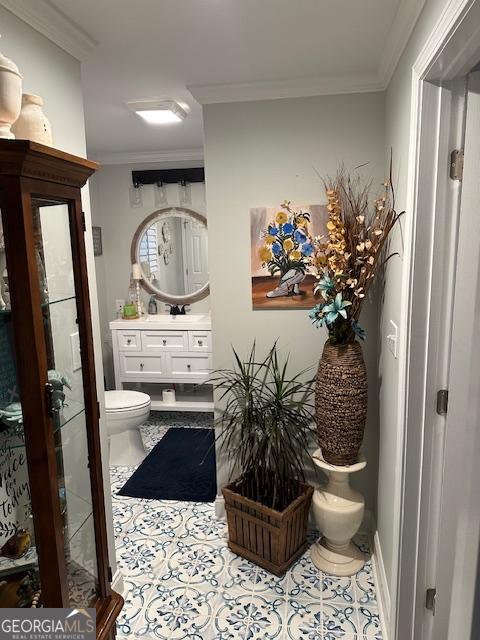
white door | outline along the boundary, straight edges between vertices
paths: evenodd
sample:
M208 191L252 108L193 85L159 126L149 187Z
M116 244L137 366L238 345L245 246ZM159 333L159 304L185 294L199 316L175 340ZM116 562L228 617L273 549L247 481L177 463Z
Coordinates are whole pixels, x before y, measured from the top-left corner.
M183 237L185 294L193 293L203 287L208 280L208 257L207 230L205 226L195 220L183 220Z
M422 264L415 279L428 278L427 271L431 274L427 297L417 297L417 305L425 305L428 323L417 340L417 358L419 349L426 349L425 372L417 382L425 385L422 406L417 415L423 426L423 435L419 435L417 446L421 448L418 458L421 501L418 507L418 551L414 561L416 590L408 586L414 606L413 629L404 624L400 633L416 640L440 640L434 637L434 608L427 609L427 590L432 596L438 585L437 571L439 532L441 513L447 416L437 410L438 393L450 387L450 363L457 263L458 235L462 182L448 177L450 152L464 147L465 137L466 95L467 78L463 76L449 83L438 95L438 129L435 134L430 130L427 138L431 164L438 167L427 174L432 176L432 186L426 180L422 190L435 194L431 204L434 216L430 220L426 214L428 207L420 209L423 215L422 222L426 230L419 230L422 240L419 246L420 251L431 255L431 264ZM428 92L427 103L431 113L432 95L439 89L427 83L423 91ZM404 553L414 556L411 536ZM415 356L410 367L415 366ZM416 333L420 329L417 322ZM418 307L412 311L418 313Z
M448 640L467 640L480 637L480 629L471 637L470 632L474 606L480 533L480 73L471 73L468 79L465 128L464 165L459 221L451 322L445 317L445 325L451 328L450 351L442 357L449 361L448 376L448 410L444 423L438 422L430 443L433 460L431 476L426 479L430 484L430 508L427 537L430 560L426 565L426 577L436 589L435 612L426 615L421 639Z

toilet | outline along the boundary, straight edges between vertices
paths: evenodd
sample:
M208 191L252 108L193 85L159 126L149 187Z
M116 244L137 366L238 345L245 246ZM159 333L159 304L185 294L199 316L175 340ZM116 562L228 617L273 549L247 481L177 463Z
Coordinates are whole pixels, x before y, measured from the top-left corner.
M105 391L105 399L107 430L109 443L109 462L111 466L128 466L141 464L146 455L138 427L144 423L149 418L151 401L150 396L142 392L126 390Z

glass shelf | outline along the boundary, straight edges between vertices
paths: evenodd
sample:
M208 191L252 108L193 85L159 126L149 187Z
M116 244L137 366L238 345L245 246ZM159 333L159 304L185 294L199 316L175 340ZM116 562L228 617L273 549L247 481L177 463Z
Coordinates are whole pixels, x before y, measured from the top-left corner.
M66 297L60 298L56 300L51 300L47 303L42 304L42 307L49 307L65 302L76 300L76 296L68 296Z
M56 433L64 428L68 424L84 412L84 406L79 402L70 399L57 416L53 418L54 422L54 433ZM6 449L13 449L25 447L23 433L19 433L19 428L17 428L15 432L13 426L0 433L0 451Z
M43 308L49 308L55 305L57 305L66 302L76 300L76 296L67 296L69 297L64 297L59 299L50 301L48 303L44 303L40 306ZM8 316L12 313L11 309L6 309L0 310L0 316Z
M92 516L93 512L92 505L83 498L68 490L66 492L66 500L68 508L64 515L64 530L65 540L70 543L74 543L76 536L81 537L83 527ZM25 555L17 559L11 559L0 556L0 581L10 575L36 568L37 562L37 554L35 546L33 543Z
M54 433L64 428L64 427L78 416L84 412L84 406L82 403L72 400L67 399L66 403L62 409L57 415L54 419L55 428Z
M9 575L23 571L27 571L30 569L35 569L37 564L37 554L35 546L33 544L24 556L18 559L13 560L8 558L0 557L0 581Z
M72 541L82 528L92 514L93 513L92 504L72 491L67 490L66 492L68 508L65 515L65 532L67 540Z

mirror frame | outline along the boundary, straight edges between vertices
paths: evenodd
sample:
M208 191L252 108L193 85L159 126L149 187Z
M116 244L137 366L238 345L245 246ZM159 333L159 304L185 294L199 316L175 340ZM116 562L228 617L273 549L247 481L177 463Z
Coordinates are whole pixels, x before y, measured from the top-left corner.
M186 214L200 222L208 229L206 217L193 210L181 207L171 206L155 211L144 219L138 227L133 237L130 254L131 264L139 263L139 250L140 240L144 232L155 221L160 221L169 217L169 214L177 212ZM174 296L158 290L150 285L149 281L142 277L140 283L143 288L157 299L170 304L188 304L202 300L209 295L210 291L209 278L204 286L194 293Z

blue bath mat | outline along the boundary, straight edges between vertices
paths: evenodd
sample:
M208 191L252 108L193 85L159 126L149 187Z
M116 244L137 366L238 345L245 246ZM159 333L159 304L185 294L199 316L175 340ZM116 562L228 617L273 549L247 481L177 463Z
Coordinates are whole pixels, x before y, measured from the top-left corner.
M216 495L216 467L213 429L185 428L171 428L158 444L153 449L121 489L118 495L138 498L202 502L212 502Z

